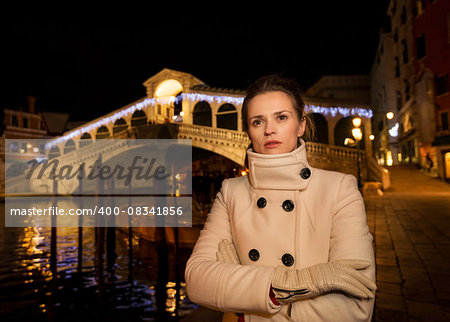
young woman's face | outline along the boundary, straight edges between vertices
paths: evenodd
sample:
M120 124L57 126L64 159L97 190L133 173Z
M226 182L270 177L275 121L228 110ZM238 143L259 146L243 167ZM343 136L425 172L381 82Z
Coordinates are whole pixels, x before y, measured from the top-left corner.
M265 154L277 154L290 152L297 148L297 139L303 135L306 123L305 120L299 121L298 116L291 99L286 93L279 91L271 91L256 96L249 102L248 109L248 122L249 134L253 147L254 152Z

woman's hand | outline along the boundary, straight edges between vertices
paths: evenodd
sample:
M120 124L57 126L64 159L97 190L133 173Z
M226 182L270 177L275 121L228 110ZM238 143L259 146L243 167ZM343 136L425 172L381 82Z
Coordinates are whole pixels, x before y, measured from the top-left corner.
M219 243L218 247L219 249L216 255L218 261L226 262L236 264L240 264L240 262L236 251L233 243L228 240L224 239Z
M371 264L367 261L363 260L354 260L346 259L325 263L317 264L300 270L294 269L289 269L281 265L276 268L272 283L272 287L275 294L276 301L281 304L286 304L301 299L311 298L326 292L335 291L341 291L353 296L360 298L375 298L373 293L376 289L376 284L366 276L357 270L366 269Z

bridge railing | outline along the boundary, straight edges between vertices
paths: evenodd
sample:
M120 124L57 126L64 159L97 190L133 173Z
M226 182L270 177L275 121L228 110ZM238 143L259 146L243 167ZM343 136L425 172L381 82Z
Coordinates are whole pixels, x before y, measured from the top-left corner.
M346 159L357 160L358 156L358 152L356 149L352 148L337 146L320 143L314 142L306 142L306 146L308 153L312 154L321 155L327 155L334 158L342 158ZM359 151L360 156L360 160L364 160L365 154L364 149Z
M182 132L184 134L207 137L210 138L214 138L239 142L244 142L249 141L248 135L244 132L234 130L214 128L207 126L196 125L190 124L185 124L181 123L183 124L179 124L179 132Z

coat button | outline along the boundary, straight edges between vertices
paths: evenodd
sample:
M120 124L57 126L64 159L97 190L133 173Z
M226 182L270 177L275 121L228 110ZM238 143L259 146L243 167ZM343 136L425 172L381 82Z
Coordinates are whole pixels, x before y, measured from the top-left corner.
M289 212L293 210L294 208L294 203L290 200L285 200L282 205L282 207L285 211Z
M300 172L300 176L304 179L308 179L311 175L311 172L309 168L303 168Z
M265 207L267 203L265 198L262 197L257 200L257 205L259 208L263 208Z
M249 252L249 258L253 261L257 261L259 259L260 255L258 251L258 250L255 249L251 249Z
M287 253L282 256L282 261L285 266L292 266L294 264L294 260L293 256Z

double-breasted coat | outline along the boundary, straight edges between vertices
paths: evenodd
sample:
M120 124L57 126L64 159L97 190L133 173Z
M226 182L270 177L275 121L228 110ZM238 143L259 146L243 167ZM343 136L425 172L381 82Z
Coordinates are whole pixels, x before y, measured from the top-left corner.
M276 306L270 301L269 294L273 274L277 265L300 269L316 264L341 259L362 259L370 262L370 266L362 272L375 282L375 265L371 235L367 223L364 203L354 176L310 167L307 161L305 143L301 140L301 146L292 152L274 155L259 154L248 149L249 175L224 180L186 266L185 274L187 293L191 301L206 307L225 312L224 320L237 320L235 312L244 313L245 321L371 321L374 300L360 299L338 292L326 293L314 298L293 302L290 319L287 313L287 306ZM224 238L234 243L241 265L217 261L216 256L218 245Z

